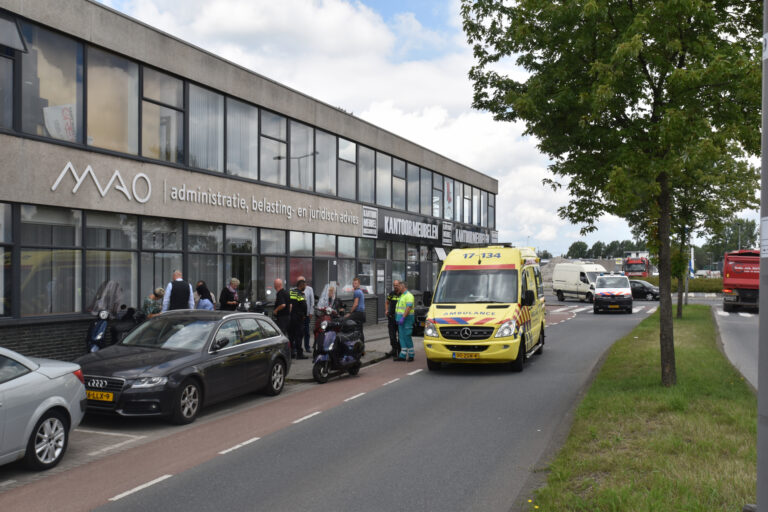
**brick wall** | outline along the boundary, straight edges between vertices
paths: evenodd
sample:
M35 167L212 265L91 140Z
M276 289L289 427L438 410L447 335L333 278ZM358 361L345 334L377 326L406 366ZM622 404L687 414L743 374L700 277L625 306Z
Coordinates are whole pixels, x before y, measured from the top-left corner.
M85 340L91 320L68 320L70 321L13 326L0 326L0 346L13 350L29 357L41 357L71 361L85 353Z

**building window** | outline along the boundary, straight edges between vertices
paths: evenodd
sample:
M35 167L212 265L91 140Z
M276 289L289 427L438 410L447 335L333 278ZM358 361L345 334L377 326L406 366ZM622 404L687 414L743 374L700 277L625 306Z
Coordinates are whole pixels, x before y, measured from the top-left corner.
M432 215L438 218L442 217L442 208L441 206L443 194L443 176L436 173L433 176L432 201Z
M462 212L463 210L463 185L460 181L455 181L454 206L455 213L454 220L457 222L462 222L463 218Z
M359 196L358 198L360 202L374 203L375 187L376 182L375 177L375 152L371 149L364 147L359 147L359 154L358 170Z
M0 203L0 258L3 262L3 268L0 272L0 316L8 316L12 314L11 305L11 289L12 275L11 252L11 246L5 246L12 242L12 216L11 205Z
M221 94L190 84L189 91L189 164L194 167L214 171L222 172L224 168L224 98Z
M392 259L391 250L391 242L383 240L376 240L375 247L375 259Z
M475 225L480 226L481 224L480 208L481 204L480 197L480 189L473 187L472 190L472 221Z
M357 192L357 157L356 144L340 137L338 140L339 145L338 178L338 196L347 199L355 200Z
M316 192L331 195L336 195L336 175L337 158L336 137L325 132L316 131L316 145L317 149L316 156L316 165L315 188Z
M287 265L285 255L287 251L285 231L280 230L260 229L260 244L261 252L259 276L260 282L264 284L259 288L260 292L258 299L274 302L275 298L274 280L278 278L282 280L285 287L289 289L287 278Z
M471 218L472 210L472 187L465 184L463 188L464 189L463 212L463 221L468 224L472 222L472 216Z
M0 46L5 46L11 49L25 51L26 49L19 31L19 28L14 18L7 19L0 14Z
M444 178L443 201L444 205L443 214L443 218L447 220L453 220L454 212L454 180L446 177Z
M312 127L293 121L290 122L290 143L289 148L290 154L289 158L290 166L290 185L295 188L312 191L314 187L314 157L316 153L314 147L314 131Z
M142 293L146 294L160 286L165 287L170 281L174 270L182 270L182 221L162 218L143 218L141 224L141 246L142 252L140 257L141 287Z
M321 257L332 258L336 257L336 235L315 234L315 257Z
M189 281L195 289L198 281L204 281L208 288L217 299L219 290L223 289L224 283L222 277L224 273L223 260L223 226L219 224L212 224L197 222L188 222L187 227L188 270Z
M311 257L313 254L312 233L304 232L296 232L292 231L289 235L290 256L307 256Z
M309 287L313 277L313 261L311 257L291 257L289 261L290 274L289 277L289 288L295 286L298 281L299 277L303 277Z
M392 207L397 209L406 210L406 171L405 162L395 158L392 162L392 171L393 175L392 186Z
M358 241L358 257L362 259L374 259L374 240L367 238L359 238Z
M421 215L432 215L432 175L431 171L422 168L420 172L421 177L420 208Z
M29 52L21 54L22 74L22 130L27 133L72 142L83 142L83 45L73 40L28 23L22 23L22 30Z
M88 119L88 145L130 154L138 154L138 132L139 65L134 62L101 50L89 46L88 53L88 93L87 97Z
M12 127L13 115L13 60L0 55L0 128L10 129Z
M420 209L420 195L419 191L420 177L419 168L416 166L409 163L407 166L407 197L408 211L416 212L418 213Z
M337 293L340 298L349 299L352 297L354 288L352 281L356 276L355 259L343 259L339 258L337 267L338 269L338 286ZM351 303L348 305L351 307Z
M420 276L419 253L419 247L414 245L408 244L406 247L407 264L406 265L407 274L406 279L409 290L416 290L420 289Z
M491 229L495 229L496 225L495 224L495 199L496 195L488 193L488 227Z
M287 185L287 141L287 121L285 117L261 110L261 135L260 180L266 182L281 185Z
M259 110L255 107L228 97L226 101L227 135L227 171L231 174L258 180L258 167L259 161L258 152L259 138L258 134Z
M376 204L387 207L392 207L392 158L388 155L376 152Z
M406 279L406 245L402 242L392 242L392 281L397 280L403 283Z
M37 206L23 205L21 209L21 296L20 307L22 316L29 316L81 312L81 288L82 278L81 251L82 215L79 210Z
M145 66L143 70L142 136L142 155L151 158L174 163L180 163L184 162L183 109L183 81Z
M237 278L240 282L238 289L238 298L241 302L245 299L253 300L260 295L263 286L259 286L258 269L258 258L254 255L257 251L258 232L257 228L241 226L226 225L225 253L225 279L220 290L229 285L232 277ZM280 231L280 235L284 238L284 232Z
M480 191L480 214L481 218L480 225L483 227L488 227L488 193L485 191Z

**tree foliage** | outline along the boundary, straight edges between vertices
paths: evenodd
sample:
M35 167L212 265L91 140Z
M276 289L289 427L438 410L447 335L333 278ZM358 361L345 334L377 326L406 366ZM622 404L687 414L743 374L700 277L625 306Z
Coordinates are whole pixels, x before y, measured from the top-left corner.
M711 253L715 262L722 260L725 252L740 249L753 249L757 247L758 233L756 220L737 218L731 218L722 225L722 227L714 232L707 240L702 248L705 253Z
M568 251L566 256L569 258L573 258L578 259L587 257L588 245L582 241L578 241L571 244Z
M762 3L755 0L523 0L512 2L497 0L461 0L464 31L473 47L476 61L469 74L474 86L473 107L492 112L496 120L525 123L526 134L536 137L539 149L552 159L550 186L567 187L571 200L558 211L563 218L582 225L582 232L593 231L599 218L607 212L624 218L648 240L650 251L659 255L662 383L668 386L676 383L671 308L671 240L679 224L684 224L688 234L695 224L715 223L724 209L714 202L732 201L733 212L754 204L759 172L745 158L759 152ZM685 218L684 205L698 218Z

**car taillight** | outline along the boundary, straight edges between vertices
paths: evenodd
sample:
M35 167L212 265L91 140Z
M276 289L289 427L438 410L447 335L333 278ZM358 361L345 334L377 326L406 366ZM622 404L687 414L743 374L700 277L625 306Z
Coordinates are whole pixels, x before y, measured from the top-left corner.
M84 377L83 373L81 369L79 369L73 372L73 373L84 385Z
M722 289L723 293L728 294L734 293L733 292L733 290L729 289Z

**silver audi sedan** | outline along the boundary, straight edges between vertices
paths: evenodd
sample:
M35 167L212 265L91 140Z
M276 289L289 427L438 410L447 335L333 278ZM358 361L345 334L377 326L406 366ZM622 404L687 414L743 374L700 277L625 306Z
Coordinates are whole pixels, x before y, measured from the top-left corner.
M10 350L0 347L0 465L23 459L26 466L31 469L42 470L50 469L58 464L66 451L71 431L81 423L87 403L83 374L78 364L47 359L29 358Z

